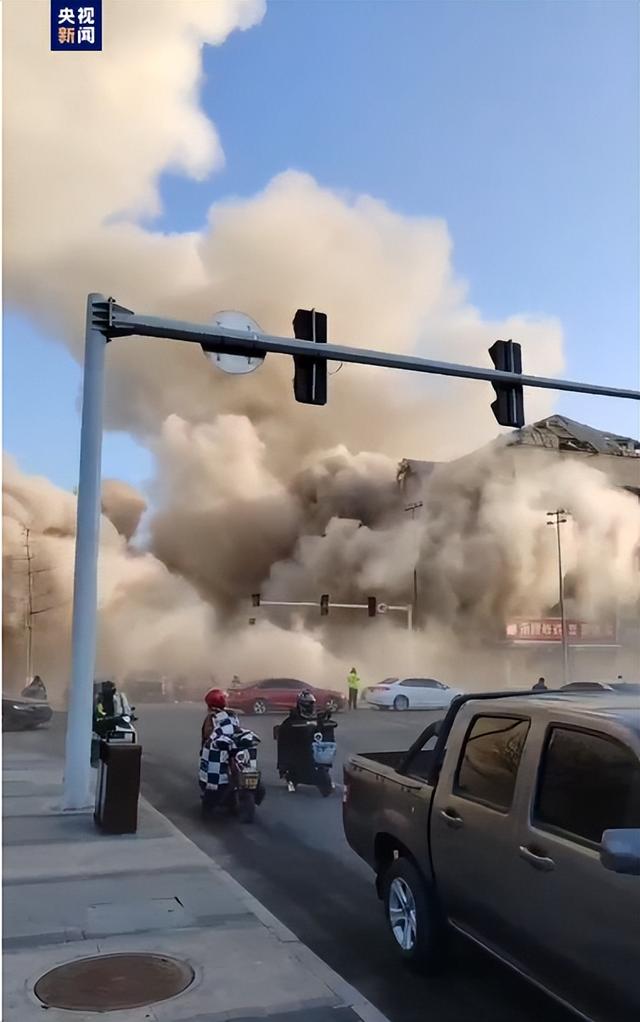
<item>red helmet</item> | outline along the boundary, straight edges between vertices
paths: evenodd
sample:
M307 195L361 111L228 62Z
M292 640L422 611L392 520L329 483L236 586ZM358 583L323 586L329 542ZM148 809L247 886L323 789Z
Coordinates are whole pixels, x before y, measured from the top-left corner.
M208 708L212 710L217 709L221 710L225 709L227 701L227 696L225 692L217 688L212 688L205 696L205 701Z

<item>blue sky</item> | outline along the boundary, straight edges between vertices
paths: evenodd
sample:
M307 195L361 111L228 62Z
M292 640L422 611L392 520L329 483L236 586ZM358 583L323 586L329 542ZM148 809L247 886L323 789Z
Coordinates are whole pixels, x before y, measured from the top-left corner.
M176 231L202 226L210 202L228 195L250 196L288 166L311 172L322 185L373 194L404 213L443 216L454 240L454 269L469 283L470 297L486 317L529 311L558 316L565 332L568 377L623 386L639 386L639 99L638 6L633 2L385 2L277 0L257 28L233 35L221 48L206 48L202 103L219 130L226 157L226 168L202 184L166 174L161 183L165 209L156 226ZM34 330L21 315L5 313L4 378L4 444L26 471L43 473L64 486L73 487L77 473L79 368L65 351ZM636 404L568 395L558 398L557 410L593 425L637 436L640 431ZM153 472L150 456L123 434L105 436L103 473L140 484ZM41 380L34 382L32 366L41 366Z

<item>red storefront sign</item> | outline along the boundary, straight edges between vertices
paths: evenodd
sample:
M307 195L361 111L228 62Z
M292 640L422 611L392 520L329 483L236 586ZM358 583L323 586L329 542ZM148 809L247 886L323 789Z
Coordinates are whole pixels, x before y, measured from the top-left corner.
M513 642L562 642L562 624L560 618L544 618L542 619L520 619L507 623L505 631L506 638ZM616 644L616 627L614 622L592 622L571 620L566 622L568 643L577 644Z

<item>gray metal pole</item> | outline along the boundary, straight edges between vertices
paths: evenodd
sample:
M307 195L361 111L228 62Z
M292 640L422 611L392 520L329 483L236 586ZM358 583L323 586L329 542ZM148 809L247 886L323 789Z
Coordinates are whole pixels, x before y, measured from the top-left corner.
M72 637L72 672L67 719L63 807L68 810L83 809L91 805L90 788L91 770L90 761L93 703L93 688L97 627L97 589L99 534L101 505L101 461L103 418L105 351L107 342L103 332L96 327L95 304L107 301L101 294L90 294L87 302L79 480L78 484Z
M561 540L560 528L561 524L560 512L556 512L556 520L558 559L559 581L559 595L561 619L562 637L563 675L563 683L566 685L569 679L568 662L568 651L564 596L564 587L562 561Z
M462 378L481 380L539 388L640 400L640 391L631 390L565 380L538 377L499 370L434 361L415 356L324 343L313 347L312 359L362 364ZM135 314L114 305L110 320L109 331L111 338L138 335L200 343L206 345L206 350L263 357L268 352L309 356L309 342L260 333L251 334L247 332L213 325L205 325Z

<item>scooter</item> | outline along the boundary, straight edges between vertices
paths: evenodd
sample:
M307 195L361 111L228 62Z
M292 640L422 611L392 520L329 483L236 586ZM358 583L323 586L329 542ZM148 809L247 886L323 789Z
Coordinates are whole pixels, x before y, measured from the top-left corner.
M316 731L303 740L303 748L298 747L298 753L291 765L279 770L280 777L285 779L291 790L296 790L300 784L315 786L323 797L329 797L335 788L331 773L336 753L336 744L333 740L333 734L337 724L328 718L316 723L324 729ZM279 744L280 725L276 725L273 730L273 737ZM304 727L304 722L300 722L296 727Z
M325 741L322 732L317 732L312 743L312 752L316 774L316 784L323 797L328 797L336 787L332 781L331 770L334 763L336 751L336 743L332 741Z
M132 723L138 719L133 713L136 707L132 707L132 713L102 718L94 722L94 729L92 734L91 751L91 766L97 766L100 757L99 750L101 740L129 742L133 744L137 743L137 732Z
M266 790L262 782L261 773L252 763L252 758L249 749L237 749L229 752L228 768L229 772L229 782L215 790L204 790L201 795L201 810L204 818L210 818L216 809L224 809L244 823L250 823L254 821L256 807L262 803L266 794Z

